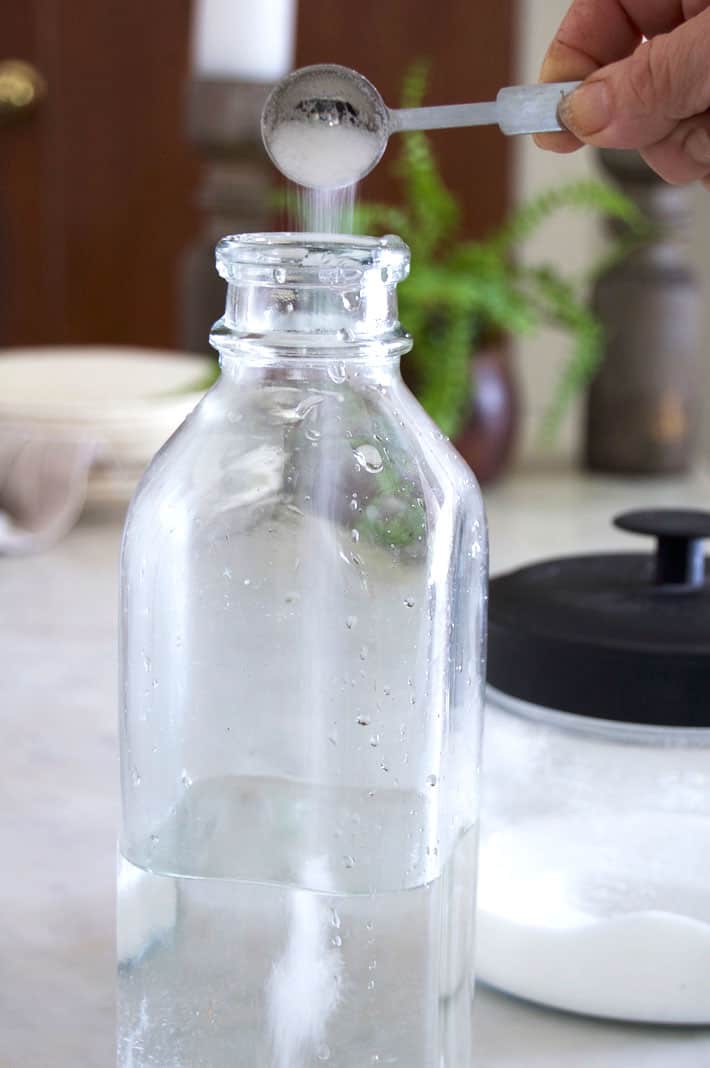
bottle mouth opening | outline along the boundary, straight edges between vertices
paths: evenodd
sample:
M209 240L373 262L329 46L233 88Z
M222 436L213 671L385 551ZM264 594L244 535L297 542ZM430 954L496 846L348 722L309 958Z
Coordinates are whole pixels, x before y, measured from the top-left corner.
M343 287L359 288L365 279L376 275L382 285L395 285L408 276L410 256L408 246L395 234L381 237L289 232L249 233L226 236L218 244L216 250L217 271L229 284L257 284L278 287L296 285L327 289Z

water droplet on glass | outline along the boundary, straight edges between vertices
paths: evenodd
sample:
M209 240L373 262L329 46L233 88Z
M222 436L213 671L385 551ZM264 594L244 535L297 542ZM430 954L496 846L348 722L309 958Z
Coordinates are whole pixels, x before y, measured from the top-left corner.
M368 649L367 645L363 645L360 650L359 656L361 661L365 661L368 656Z
M358 716L356 721L358 725L363 726L369 726L371 722L370 717L365 715Z
M324 396L309 396L300 401L293 411L293 416L298 420L302 420L313 413L313 415L318 415L314 410L324 401Z
M328 364L327 372L330 378L334 383L339 384L345 381L347 374L345 363L341 361Z
M321 435L320 431L312 427L310 427L305 430L305 436L309 441L314 442L319 440Z
M143 662L145 672L150 672L152 667L152 663L151 658L144 653L143 656Z
M415 695L411 695L409 699L409 703L411 707L412 706L416 705L416 697Z
M351 855L345 855L343 858L343 864L346 869L351 869L354 867L355 861L354 857Z
M141 777L138 771L135 766L131 770L131 780L133 785L137 787L141 784Z
M410 597L406 597L404 600L404 605L410 608L414 607L415 603L414 599Z
M331 907L330 914L330 922L331 926L337 929L341 928L341 919L335 907Z
M333 735L329 735L328 738L329 743L334 746L337 746L337 738Z
M336 337L338 341L342 342L346 342L351 340L352 336L351 332L345 328L341 328L336 331Z
M380 741L380 734L374 734L369 738L369 743L371 747L375 748L379 745Z
M356 626L357 622L357 618L355 615L351 615L346 618L345 624L348 630L352 630Z
M385 685L384 687L383 685L383 694L386 696L390 696L392 691L390 686Z
M356 529L352 529L351 532L351 537L352 541L356 543L359 541L360 535L359 531Z
M300 598L299 593L295 592L288 592L285 597L285 604L291 604L296 603Z
M373 959L368 962L368 970L372 971L376 970L377 964L376 959Z
M283 284L286 280L286 270L280 267L274 269L273 273L273 277L274 281L278 284Z
M187 788L191 787L193 782L186 769L183 769L181 775L181 781L184 787Z
M150 836L150 840L152 845L154 846L158 844L160 840L158 834L154 833L153 832Z
M338 947L342 946L342 938L340 935L336 935L331 938L331 943L334 947Z
M248 586L251 584L251 580L249 578L245 578L243 581L244 586Z
M330 1048L324 1044L319 1047L316 1054L318 1059L323 1062L330 1060L331 1053Z
M380 768L383 772L388 773L389 771L389 767L385 762L381 762L380 764Z
M228 567L225 567L222 573L223 577L228 580L232 579L233 574L232 569Z
M383 468L383 459L378 449L374 445L364 444L357 447L354 451L354 456L358 464L370 473L379 473Z
M357 511L358 507L358 500L356 495L353 495L352 499L350 500L349 505L351 511Z
M427 785L434 788L437 784L437 775L432 774L426 777L426 781Z

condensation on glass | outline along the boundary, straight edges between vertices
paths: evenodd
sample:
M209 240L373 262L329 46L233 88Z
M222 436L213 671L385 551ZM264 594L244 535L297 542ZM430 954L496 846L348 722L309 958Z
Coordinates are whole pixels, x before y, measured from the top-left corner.
M226 311L210 338L220 354L220 379L152 463L135 496L126 524L122 553L121 746L123 813L119 883L119 1066L300 1068L329 1062L341 1068L396 1064L403 1068L463 1068L470 1060L470 1014L486 585L486 535L480 495L470 472L401 381L398 359L412 344L397 319L396 286L408 273L408 250L399 240L285 235L230 236L218 245L218 269L227 282Z

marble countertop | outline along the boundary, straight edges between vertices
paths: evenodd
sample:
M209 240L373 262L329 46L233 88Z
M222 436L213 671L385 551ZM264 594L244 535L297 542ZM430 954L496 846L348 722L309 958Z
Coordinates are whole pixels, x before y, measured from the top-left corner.
M5 877L0 883L0 1068L106 1068L113 1064L113 930L117 779L115 723L116 587L120 518L103 516L87 517L61 545L38 557L0 559L0 720L3 734L0 839ZM599 479L562 473L517 475L487 494L493 572L553 554L633 545L629 536L609 527L610 516L627 508L660 505L706 506L710 496L710 476L660 482ZM710 1029L671 1029L608 1024L543 1010L480 987L475 1006L477 1068L709 1068Z

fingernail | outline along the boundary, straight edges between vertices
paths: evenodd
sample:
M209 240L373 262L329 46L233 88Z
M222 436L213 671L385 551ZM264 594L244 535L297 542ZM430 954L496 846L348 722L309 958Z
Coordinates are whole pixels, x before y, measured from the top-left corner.
M559 109L559 119L564 126L579 137L584 138L597 134L609 124L611 113L608 88L604 80L596 80L583 85L562 99Z
M687 155L693 160L701 164L710 164L710 134L706 128L698 127L689 134L685 141L684 146Z

